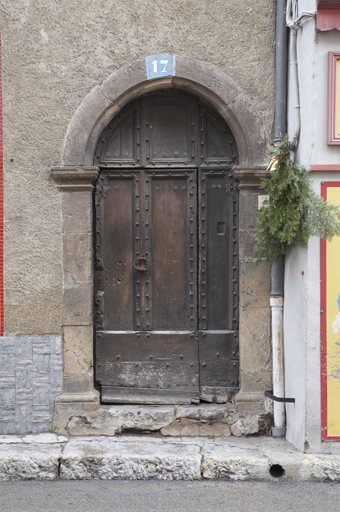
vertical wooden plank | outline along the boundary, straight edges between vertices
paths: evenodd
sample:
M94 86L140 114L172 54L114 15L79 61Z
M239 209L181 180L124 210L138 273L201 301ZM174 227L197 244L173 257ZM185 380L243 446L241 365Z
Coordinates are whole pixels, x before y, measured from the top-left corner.
M199 249L199 311L200 315L199 326L200 393L203 400L223 402L228 400L232 389L238 386L239 359L238 350L237 314L237 246L237 204L234 179L230 171L201 169L199 179L200 186L199 201Z
M152 245L151 271L152 287L152 311L153 318L152 329L157 330L188 330L194 328L196 315L195 300L195 291L196 275L195 264L196 254L195 203L196 188L193 173L183 174L160 175L152 176L151 199L152 219L151 223Z
M232 247L233 219L232 198L227 194L229 185L226 179L226 173L202 173L202 182L200 226L200 283L201 313L202 317L201 328L212 329L232 329L232 312L233 308L232 285L233 276L232 271Z
M130 175L125 177L119 176L109 178L103 209L104 230L105 234L102 240L103 248L104 277L105 281L104 288L104 330L132 330L134 326L134 299L133 276L134 244L135 235L134 230L135 218L134 178Z

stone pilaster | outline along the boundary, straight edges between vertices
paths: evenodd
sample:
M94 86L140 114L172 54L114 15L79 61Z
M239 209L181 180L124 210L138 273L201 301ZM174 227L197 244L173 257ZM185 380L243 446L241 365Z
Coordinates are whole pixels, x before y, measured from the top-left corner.
M98 175L98 169L94 167L59 167L51 169L51 174L57 183L61 194L63 261L63 307L64 373L62 394L56 398L53 426L54 432L65 432L65 422L72 412L90 411L99 407L99 397L93 386L93 234L92 230L93 216L93 184Z
M254 260L253 252L256 241L256 232L255 228L258 208L258 196L264 193L260 190L261 178L265 178L271 175L262 168L246 168L236 167L234 176L239 180L240 200L239 234L240 276L240 391L236 397L237 401L237 410L242 411L261 411L264 403L264 390L269 389L271 385L271 349L270 326L270 274L264 261L253 271Z

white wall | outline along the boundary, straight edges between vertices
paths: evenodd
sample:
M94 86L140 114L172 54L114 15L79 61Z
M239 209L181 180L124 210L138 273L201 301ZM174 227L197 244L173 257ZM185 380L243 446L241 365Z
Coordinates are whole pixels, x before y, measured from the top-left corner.
M307 251L301 248L295 248L286 256L285 263L285 287L284 310L284 346L285 368L285 393L286 397L295 398L295 404L286 403L287 425L287 439L296 447L302 451L304 450L305 436L305 415L306 399L305 386L306 382L305 371L305 350L306 328L306 281L308 277L306 269Z
M287 439L301 450L324 453L340 453L340 442L321 442L320 331L320 241L313 237L309 242L308 249L294 248L286 258L284 327L286 396L297 398L295 405L287 404ZM296 162L308 168L312 165L340 164L340 146L327 146L327 95L328 73L328 51L340 51L340 33L336 31L316 33L314 20L304 22L298 34L298 56L301 112L301 131L299 147L295 157ZM340 172L320 172L312 174L315 190L320 193L321 181L340 181ZM292 137L295 125L295 117L293 101L288 95L288 135ZM299 12L315 10L315 0L299 0Z

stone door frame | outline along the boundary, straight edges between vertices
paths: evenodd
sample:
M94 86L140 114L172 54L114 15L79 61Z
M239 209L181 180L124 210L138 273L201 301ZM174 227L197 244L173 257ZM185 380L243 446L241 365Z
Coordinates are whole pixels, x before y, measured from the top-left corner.
M87 95L71 119L64 142L61 165L51 169L51 174L57 183L61 196L63 255L63 312L64 374L62 394L56 399L54 415L54 432L65 432L65 426L72 415L92 412L96 414L100 408L98 392L94 389L93 374L93 334L94 330L93 273L93 190L99 171L93 164L98 138L111 119L128 103L142 94L166 88L180 89L198 96L220 114L232 131L237 143L240 163L235 170L235 176L240 182L240 377L241 388L237 396L238 410L260 411L264 407L263 389L271 384L270 361L270 333L269 276L261 266L252 274L252 253L255 237L255 226L260 179L267 174L264 167L267 147L266 134L260 117L240 87L224 73L215 67L200 61L184 56L173 56L175 63L174 76L147 80L146 59L140 59L116 71Z

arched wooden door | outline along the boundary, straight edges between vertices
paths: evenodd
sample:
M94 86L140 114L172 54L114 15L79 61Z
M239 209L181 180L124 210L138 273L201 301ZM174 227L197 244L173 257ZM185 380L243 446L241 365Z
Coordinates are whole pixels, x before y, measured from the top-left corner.
M165 404L196 403L200 400L226 402L230 390L238 386L238 195L232 169L237 162L237 147L231 132L221 118L196 98L183 93L166 91L147 95L124 108L105 130L98 144L96 162L101 171L96 190L96 266L95 270L96 338L95 342L96 380L101 389L101 400L105 403Z

